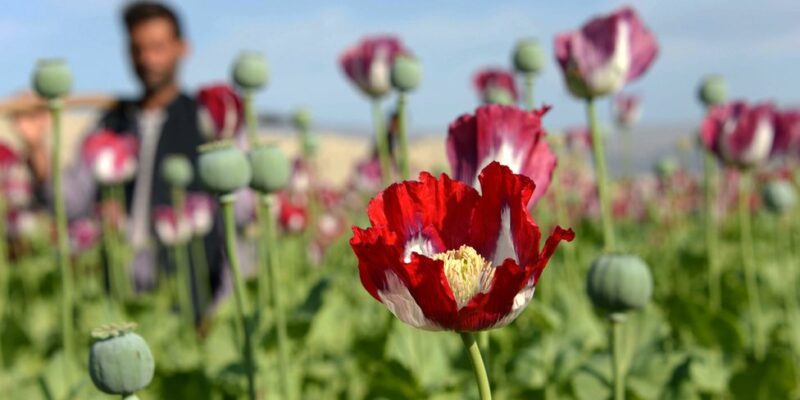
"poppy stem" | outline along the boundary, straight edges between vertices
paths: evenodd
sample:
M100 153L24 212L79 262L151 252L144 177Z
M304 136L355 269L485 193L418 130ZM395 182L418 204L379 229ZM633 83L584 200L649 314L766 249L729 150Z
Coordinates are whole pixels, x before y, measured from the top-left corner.
M379 100L376 98L372 100L372 109L374 129L376 137L376 142L378 157L381 168L382 183L387 187L392 181L392 172L391 157L385 123Z
M206 249L203 237L197 236L192 239L191 246L191 253L192 260L195 266L195 270L199 299L198 303L201 310L209 303L211 295L208 261L207 260Z
M705 235L708 269L709 298L711 307L714 311L719 309L721 300L720 277L720 273L718 259L718 233L715 203L718 183L715 168L715 160L714 155L710 152L704 151L704 191L705 213Z
M479 347L473 334L469 332L460 332L460 335L471 362L475 375L481 400L491 400L492 396L488 377Z
M528 110L532 110L535 108L534 101L534 89L535 75L532 73L526 73L524 76L524 89L525 105Z
M286 320L283 308L283 302L281 284L278 280L278 275L280 258L278 252L277 237L273 211L275 200L274 195L264 194L260 196L261 210L260 214L263 231L262 236L268 256L267 269L271 286L273 305L273 311L275 320L280 367L278 370L281 383L282 399L292 399L289 378L289 343Z
M622 330L624 318L620 318L615 316L610 316L609 320L610 324L609 345L611 352L614 400L625 400L625 373L623 364L622 349L623 340L622 335Z
M54 214L56 219L57 253L57 264L60 268L62 293L61 304L62 342L64 354L64 371L66 384L71 382L71 371L74 358L73 283L72 271L70 263L66 213L62 188L61 159L61 119L62 103L60 99L52 99L47 103L51 114L52 124L51 170Z
M256 142L258 131L258 122L254 107L254 89L243 89L243 106L248 137L248 141L251 148Z
M121 303L124 297L120 274L122 273L118 264L118 249L114 231L115 231L114 224L108 210L102 215L102 227L103 233L102 237L103 243L103 248L106 260L106 268L111 296L116 302ZM107 205L115 201L112 186L105 186L102 188L103 194L103 198Z
M0 240L0 318L5 317L5 310L9 300L8 291L10 275L8 269L8 257L7 240ZM7 232L6 221L7 212L5 199L4 195L0 195L0 232L4 233ZM2 348L2 343L0 343L0 375L5 371ZM0 327L0 337L4 331L4 327Z
M587 101L587 117L591 136L597 186L597 190L600 206L604 243L604 251L609 252L614 251L615 245L615 240L613 222L611 213L606 163L603 148L603 138L598 123L594 99L590 98Z
M398 145L398 164L401 176L401 179L406 180L410 179L409 163L408 156L409 158L406 121L406 94L403 92L399 92L397 100L397 121Z
M761 341L761 328L760 324L761 308L759 291L755 267L754 251L752 237L751 217L749 201L750 190L750 173L747 171L742 171L741 178L739 184L739 204L740 242L742 259L746 288L748 295L750 308L753 340L753 349L755 357L760 360L763 355L763 349Z
M253 356L251 335L247 318L247 302L244 283L241 273L241 269L236 249L236 235L234 211L234 202L235 198L231 193L220 197L220 203L223 215L226 251L233 278L234 296L235 297L236 309L241 325L243 336L243 362L247 378L248 388L248 398L251 400L256 400L256 386L254 372L255 368Z
M174 257L176 269L177 288L180 311L187 329L194 330L194 315L192 295L191 273L190 269L188 251L186 243L177 243L174 247ZM175 231L176 235L180 235L180 226L184 223L185 217L185 194L183 190L178 188L173 188L171 195L173 211L175 216Z

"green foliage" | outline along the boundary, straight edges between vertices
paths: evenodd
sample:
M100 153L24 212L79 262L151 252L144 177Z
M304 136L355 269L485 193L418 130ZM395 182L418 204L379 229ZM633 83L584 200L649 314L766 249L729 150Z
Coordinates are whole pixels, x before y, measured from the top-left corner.
M794 229L795 216L782 228L770 214L756 214L754 234L764 315L751 316L741 270L736 221L727 221L721 227L722 300L720 309L710 307L702 228L691 215L670 221L621 221L618 228L622 250L639 255L651 268L654 281L653 300L642 310L629 312L623 327L626 392L629 399L771 399L798 398L800 348L800 320L791 245L780 229ZM100 279L99 261L88 255L79 268L87 274L78 284L76 323L81 354L71 380L65 381L59 343L58 275L49 256L34 256L18 261L10 271L9 301L1 317L2 381L9 390L4 399L107 399L92 386L87 370L91 328L124 319L138 322L137 333L147 340L156 362L154 381L138 395L144 400L168 398L233 399L247 391L232 297L218 302L196 333L183 327L168 291L140 295L122 304L113 304L90 279ZM294 398L345 399L477 399L472 372L456 334L415 330L398 321L360 286L355 258L345 237L331 246L321 267L306 262L304 237L282 237L282 265L277 278L284 289L292 365L288 368ZM608 399L611 379L605 312L593 307L584 291L590 262L600 254L601 240L593 220L571 224L578 234L575 242L558 250L543 274L530 307L509 327L489 332L490 350L485 356L496 399ZM274 319L270 305L260 308L248 324L256 339L258 392L265 398L280 398L279 362ZM759 317L769 346L762 360L753 356L751 319ZM256 282L249 282L249 298L256 299ZM549 231L547 217L542 217L543 232Z

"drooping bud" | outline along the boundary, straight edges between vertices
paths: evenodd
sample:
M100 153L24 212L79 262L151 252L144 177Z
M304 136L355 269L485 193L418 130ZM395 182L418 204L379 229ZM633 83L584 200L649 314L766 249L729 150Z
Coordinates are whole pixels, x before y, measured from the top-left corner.
M546 60L543 50L537 40L533 39L522 39L515 46L512 58L513 64L516 70L521 73L538 75L541 72L545 64Z
M254 189L263 193L273 193L284 188L287 184L289 180L291 167L289 160L281 150L275 144L257 144L254 149L250 151L249 156L250 165L252 170L252 179L249 185Z
M53 99L64 96L70 92L72 85L72 75L68 66L64 60L58 59L47 59L38 61L33 77L33 86L36 92L41 96L47 99Z
M649 301L652 294L653 284L651 272L643 260L637 256L626 254L604 254L593 261L588 274L587 283L587 292L593 303L608 312L610 316L619 315L630 310L644 307Z
M726 102L728 97L728 87L727 83L723 77L719 75L710 75L703 78L703 79L700 85L698 95L701 102L706 106L718 105Z
M762 191L762 197L767 210L775 214L784 214L794 208L797 202L797 196L794 187L788 182L784 180L778 179L771 181L765 185Z
M244 89L259 89L266 85L269 77L269 69L265 58L260 53L252 52L243 52L237 58L234 63L232 72L233 80L238 86Z
M163 178L170 186L178 188L185 188L192 182L194 175L193 166L186 156L182 154L170 154L162 160L161 169L161 173Z
M233 146L230 141L221 141L200 146L200 155L198 159L198 174L201 181L208 190L218 194L228 194L247 186L251 182L252 172L247 158L242 151Z
M391 82L393 87L400 92L409 92L415 90L418 86L421 80L422 74L422 68L420 62L412 56L408 55L400 55L395 58L395 60L391 70Z
M140 336L132 331L136 324L130 323L123 323L95 329L92 334L95 341L91 348L89 356L89 371L91 379L98 389L108 394L127 396L149 385L153 377L155 364L152 354L145 340Z

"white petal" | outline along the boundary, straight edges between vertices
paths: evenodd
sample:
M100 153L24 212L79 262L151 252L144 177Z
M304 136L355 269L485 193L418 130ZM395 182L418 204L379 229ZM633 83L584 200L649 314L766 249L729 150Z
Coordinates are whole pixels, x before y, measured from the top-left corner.
M436 252L434 248L432 243L425 237L421 234L418 234L407 241L405 246L404 253L404 263L411 263L411 254L414 253L428 257L432 257Z
M424 316L423 312L410 293L408 289L394 272L387 271L386 276L387 288L378 291L381 302L399 319L403 322L417 328L432 331L443 330L436 323L428 319Z
M508 314L497 322L492 328L497 328L505 326L514 321L528 305L532 299L535 291L535 286L533 282L533 276L528 284L514 297L512 307Z
M497 241L495 253L491 264L496 267L501 265L508 257L518 262L511 233L510 220L510 210L508 206L505 206L501 212L501 226Z
M601 95L616 92L625 84L629 69L631 64L630 37L630 28L628 22L620 20L613 54L605 66L594 71L588 78L588 85L593 93L597 95Z

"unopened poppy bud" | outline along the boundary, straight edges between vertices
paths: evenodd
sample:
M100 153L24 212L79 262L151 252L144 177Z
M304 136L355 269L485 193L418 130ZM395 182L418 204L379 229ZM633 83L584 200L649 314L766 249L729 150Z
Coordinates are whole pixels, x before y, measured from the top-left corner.
M108 394L128 396L149 385L153 377L155 364L152 354L145 340L137 334L132 332L136 325L132 323L123 323L95 329L92 334L95 341L91 348L89 356L89 371L91 379L98 389Z
M512 60L515 68L518 72L530 74L539 74L544 67L546 58L543 51L537 40L533 39L523 39L518 42L514 49Z
M266 85L269 77L269 69L266 60L261 54L253 52L244 52L238 56L233 65L233 69L232 73L234 82L240 87L246 89L259 89Z
M679 165L677 161L673 158L669 157L666 157L659 159L655 166L655 171L658 177L662 179L668 179L672 177L678 169Z
M161 173L163 178L170 186L178 188L185 188L192 182L194 173L192 164L185 155L179 154L171 154L164 158L161 167Z
M491 87L486 91L486 95L484 100L486 104L514 105L516 102L513 95L507 90L503 88L499 87Z
M642 259L635 255L621 254L604 254L597 258L592 264L589 271L587 281L587 292L594 305L607 311L610 316L619 315L630 310L644 307L651 298L653 286L652 276L649 268Z
M718 105L726 102L728 97L728 87L727 83L723 77L719 75L708 75L701 82L698 95L701 102L706 106Z
M290 174L290 165L289 161L285 155L277 146L270 144L258 144L249 154L249 159L252 172L252 180L249 186L258 191L264 193L273 193L283 188L287 185Z
M310 127L312 122L312 116L309 110L303 107L296 110L292 116L292 120L293 124L298 131L304 132L311 128Z
M783 214L793 209L797 201L796 192L794 188L789 182L782 180L773 180L765 185L762 192L762 197L767 210L775 214Z
M405 55L399 55L395 60L391 70L391 78L392 86L397 90L401 92L407 92L412 91L417 88L421 80L422 72L421 65L417 59L411 56Z
M250 182L252 174L249 161L242 151L235 147L229 142L223 141L200 146L200 155L198 159L198 174L201 181L208 190L220 194L228 194L247 186Z
M48 59L39 61L34 72L33 79L33 86L36 92L41 96L47 99L54 99L65 95L70 92L72 85L72 75L70 70L65 61L60 59Z

